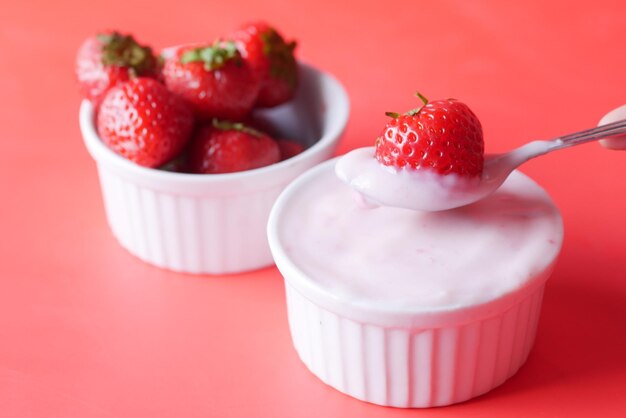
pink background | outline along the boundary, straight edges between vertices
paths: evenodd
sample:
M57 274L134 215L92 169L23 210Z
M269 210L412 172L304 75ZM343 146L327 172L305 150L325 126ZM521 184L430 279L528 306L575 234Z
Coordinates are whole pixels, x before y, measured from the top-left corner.
M126 29L157 48L189 41L209 41L250 19L265 18L299 43L298 57L336 75L345 84L352 101L351 119L339 151L372 144L385 122L384 110L402 111L414 107L417 88L431 99L454 96L468 103L483 122L487 151L501 152L524 142L593 126L607 110L626 103L626 2L584 2L416 1L355 2L343 0L194 2L29 0L2 4L0 16L0 256L0 417L272 417L527 416L626 416L626 221L626 152L610 152L593 143L532 161L523 168L549 191L563 212L566 234L562 256L548 285L536 345L526 365L511 380L485 396L451 407L419 411L389 409L359 402L324 385L304 368L292 347L288 331L281 274L274 268L228 277L194 276L162 271L137 260L116 243L106 224L95 167L82 144L77 122L79 101L73 73L74 53L83 38L102 28Z

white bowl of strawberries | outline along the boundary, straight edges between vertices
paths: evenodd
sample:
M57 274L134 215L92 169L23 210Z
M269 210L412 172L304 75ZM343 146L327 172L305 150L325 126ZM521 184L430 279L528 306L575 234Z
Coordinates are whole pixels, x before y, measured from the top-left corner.
M230 36L212 44L166 49L162 67L149 48L138 45L131 36L109 33L88 39L78 52L77 75L85 99L81 105L79 119L84 142L97 165L109 226L122 246L141 259L156 266L180 272L214 274L236 273L265 267L273 263L265 232L270 209L283 188L304 171L332 156L348 120L349 99L342 85L330 75L293 59L294 44L285 42L275 30L263 23L255 23L243 27Z

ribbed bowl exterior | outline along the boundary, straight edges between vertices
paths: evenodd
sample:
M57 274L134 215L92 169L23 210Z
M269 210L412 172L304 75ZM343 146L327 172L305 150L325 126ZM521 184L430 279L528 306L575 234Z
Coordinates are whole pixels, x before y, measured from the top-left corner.
M141 259L156 266L176 271L191 273L230 273L255 269L272 264L272 259L265 234L265 227L270 209L276 198L288 182L287 180L267 189L242 195L222 196L218 198L177 194L155 190L119 176L103 167L98 168L108 222L114 235L123 247Z
M342 392L361 400L380 405L407 408L420 408L442 406L461 402L488 392L513 376L526 360L534 342L544 289L544 285L539 286L525 298L505 311L471 322L433 328L380 326L356 321L334 313L312 302L287 282L286 289L289 324L294 345L299 356L309 370L327 384Z

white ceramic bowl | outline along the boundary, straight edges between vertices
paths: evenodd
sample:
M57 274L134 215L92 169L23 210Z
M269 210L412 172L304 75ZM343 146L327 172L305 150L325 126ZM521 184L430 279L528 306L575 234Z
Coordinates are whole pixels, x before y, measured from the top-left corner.
M487 392L514 375L525 361L534 343L545 283L552 270L562 237L562 226L558 211L554 219L554 229L561 238L554 240L555 249L548 257L547 264L533 273L521 287L492 299L458 308L440 310L422 309L418 301L406 306L390 307L368 304L354 294L356 287L347 288L343 279L326 277L334 271L330 266L317 267L322 262L317 258L307 268L298 263L303 253L292 248L294 244L281 233L283 225L293 225L290 214L296 205L305 206L312 197L300 192L304 190L319 190L315 181L334 172L334 159L313 168L290 184L278 199L271 213L268 225L269 243L277 265L285 281L289 326L296 351L309 370L327 384L342 392L361 400L381 405L407 408L443 406L464 401ZM328 213L329 208L301 213L303 219ZM329 234L338 229L337 224L328 223ZM307 272L311 270L320 276L313 279ZM337 264L346 263L346 258L337 257ZM307 240L307 236L300 231L298 239ZM415 271L415 280L420 280L421 272ZM364 255L357 262L369 263ZM360 239L376 239L364 234ZM380 282L390 281L388 276ZM471 272L466 280L472 280ZM368 287L367 282L358 285ZM514 174L525 179L521 173Z
M93 107L86 99L81 105L79 118L81 131L87 148L97 165L108 222L114 235L123 247L141 259L157 266L180 272L217 274L241 272L260 268L273 263L266 236L266 225L270 210L276 198L286 185L309 168L331 157L348 120L349 102L346 91L336 79L326 73L304 64L300 64L300 85L294 99L287 104L272 109L259 111L258 116L275 124L283 134L290 138L305 142L310 147L295 157L266 167L238 173L206 175L167 172L139 166L114 153L100 139L95 128Z

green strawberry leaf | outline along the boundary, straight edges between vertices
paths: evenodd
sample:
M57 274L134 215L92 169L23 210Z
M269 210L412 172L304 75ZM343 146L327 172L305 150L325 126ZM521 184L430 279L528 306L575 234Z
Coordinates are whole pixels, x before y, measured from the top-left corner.
M234 122L223 120L219 120L214 118L212 121L212 126L217 129L222 130L234 130L249 134L257 137L261 137L264 135L262 132L248 126L240 122Z
M241 64L241 56L234 42L232 41L223 42L218 40L211 47L205 47L195 48L185 52L180 58L180 62L184 64L194 62L200 62L204 63L204 68L208 71L212 71L223 67L228 62L232 60L239 65Z
M158 62L153 53L151 48L139 45L131 35L123 35L117 32L113 32L109 34L100 34L96 35L97 39L102 43L102 63L106 66L111 66L128 67L132 75L139 76L152 72L158 66Z

